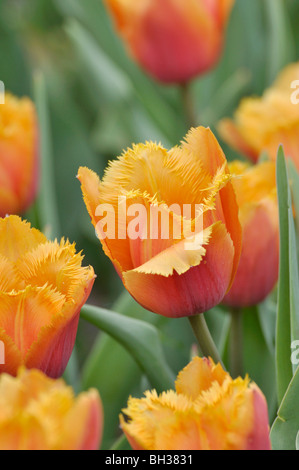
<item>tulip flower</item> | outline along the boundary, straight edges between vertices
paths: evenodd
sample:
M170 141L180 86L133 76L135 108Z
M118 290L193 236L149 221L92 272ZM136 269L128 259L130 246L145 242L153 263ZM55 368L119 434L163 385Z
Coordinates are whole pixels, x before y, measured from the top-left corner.
M298 138L299 126L299 110L298 101L296 102L297 91L291 88L299 79L299 63L289 65L283 70L274 83L271 88L267 89L262 97L247 98L243 99L239 107L236 111L233 119L226 118L221 121L218 126L219 134L230 146L248 157L255 163L262 153L267 153L268 157L275 161L278 149L282 143L286 156L291 158L299 170L299 142Z
M28 370L20 368L16 378L4 373L0 375L0 450L98 450L101 441L103 420L102 404L98 392L92 389L75 397L72 388L66 385L62 379L53 380L37 370Z
M9 94L5 94L5 104L0 104L0 218L8 214L19 214L26 210L32 202L36 194L38 182L38 131L36 113L33 103L27 98L18 99Z
M239 207L239 216L243 231L243 245L238 270L231 289L225 297L222 303L235 307L246 307L258 304L266 298L275 286L278 278L279 256L279 227L278 208L276 190L276 171L274 162L265 162L251 166L238 160L228 165L231 173L236 175L233 181Z
M120 416L121 427L133 449L138 450L271 450L269 435L268 412L266 400L260 389L246 377L233 380L229 374L223 370L220 364L215 364L212 359L195 357L178 375L176 383L176 392L171 390L158 395L155 390L146 392L144 397L139 399L130 397L127 408L123 410Z
M220 57L223 48L225 31L233 4L235 0L153 0L149 1L145 0L126 0L106 0L107 7L113 18L118 32L126 45L130 53L139 65L147 72L155 78L164 83L186 83L191 79L210 70L216 64Z
M201 127L190 131L182 145L168 151L160 145L149 143L136 145L109 165L102 182L92 170L80 168L78 174L86 206L105 253L113 263L125 286L132 296L148 310L169 317L189 316L206 311L220 302L231 285L238 265L241 248L241 229L238 218L238 208L225 157L215 137L209 129ZM184 230L185 222L189 222L191 230Z
M38 230L31 228L30 224L22 220L17 216L10 216L0 220L0 342L4 344L5 364L0 364L0 371L15 375L19 366L23 365L30 369L34 368L39 369L48 375L55 378L61 376L64 371L72 352L76 336L80 311L89 296L95 277L93 269L89 267L82 267L82 255L76 253L75 246L64 240L51 242Z

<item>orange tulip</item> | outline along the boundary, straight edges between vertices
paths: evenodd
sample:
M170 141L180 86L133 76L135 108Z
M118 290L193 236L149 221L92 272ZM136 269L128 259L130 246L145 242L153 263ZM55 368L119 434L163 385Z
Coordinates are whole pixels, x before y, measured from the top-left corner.
M191 131L181 146L168 151L161 146L151 143L136 145L110 164L102 181L88 168L80 168L78 174L85 202L93 224L101 241L105 253L113 263L126 288L139 303L149 310L170 317L189 316L210 309L221 301L231 284L237 268L241 247L241 229L238 219L238 209L225 157L211 130L200 127ZM193 233L181 228L188 221ZM116 218L116 230L111 229L111 222ZM139 214L137 222L133 217L137 210ZM159 211L156 221L153 215ZM191 210L186 214L185 207Z
M97 391L93 390L82 393L75 398L72 388L66 385L62 379L56 380L50 379L38 370L26 370L21 367L16 378L6 374L0 374L0 450L97 450L100 444L102 433L103 416L101 400Z
M262 153L266 152L271 160L276 160L277 152L280 145L283 145L286 156L292 158L299 170L299 141L298 137L299 129L299 106L295 99L299 92L294 91L291 87L294 81L299 80L299 63L289 65L283 70L271 88L267 89L262 98L245 98L237 109L233 120L226 118L220 121L218 128L220 136L233 148L247 156L255 163Z
M133 398L129 399L127 408L123 410L120 419L121 426L132 448L136 450L270 450L268 415L267 403L260 389L246 377L243 381L240 377L234 380L226 373L219 364L215 365L211 359L195 357L178 375L176 383L176 391L167 391L158 396L156 391L146 392L145 397L140 399Z
M38 133L36 113L33 103L28 98L18 99L6 93L5 98L5 104L0 104L0 217L10 214L21 213L29 207L33 200L36 194L38 181Z
M44 235L16 216L10 216L0 220L0 343L4 345L5 361L0 361L0 372L6 372L15 375L19 366L24 365L28 368L36 368L41 370L51 377L57 377L62 375L70 357L75 341L80 311L89 296L95 277L92 267L85 268L81 266L82 258L81 254L76 254L75 246L62 239L60 243L48 241Z
M131 54L144 70L160 81L167 83L184 83L198 75L208 71L216 64L220 57L223 48L225 29L235 0L150 0L126 0L106 0L107 6L116 24L117 29L129 50Z
M238 176L232 181L235 189L240 212L239 213L240 220L243 230L243 243L240 261L235 279L231 289L225 297L223 303L235 307L246 307L257 304L265 299L275 286L278 278L279 256L279 227L278 208L276 192L276 176L275 163L271 161L252 166L236 161L229 165L230 172Z

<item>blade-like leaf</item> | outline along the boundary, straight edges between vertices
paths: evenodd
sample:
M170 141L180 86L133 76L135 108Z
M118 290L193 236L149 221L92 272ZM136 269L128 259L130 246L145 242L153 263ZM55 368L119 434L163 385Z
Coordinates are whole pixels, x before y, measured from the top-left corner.
M51 132L49 119L47 93L45 81L42 73L35 74L34 89L35 102L37 110L39 126L40 144L41 168L41 178L38 197L36 203L38 213L38 217L41 228L49 238L61 237L60 224L58 214L54 173L52 151Z
M85 305L81 312L81 317L93 324L117 340L132 355L139 366L144 372L153 387L159 392L173 388L174 382L174 377L164 357L164 353L159 338L158 330L154 326L142 321L126 317L117 313L97 307Z
M111 26L111 22L104 4L101 0L85 0L84 4L79 0L66 0L63 2L56 0L57 7L69 18L74 18L78 21L77 25L83 30L87 31L90 37L95 39L99 48L115 62L116 66L123 70L133 86L136 95L158 128L166 137L173 144L177 143L178 137L185 135L185 127L183 121L167 99L165 90L146 76L134 62L130 59L117 35Z
M299 387L299 370L298 368L293 378L281 403L278 413L278 415L272 427L270 435L273 449L276 450L296 450L296 440L299 427L299 409L298 405Z
M292 34L292 29L290 26L290 19L287 10L287 2L279 0L266 0L265 4L269 30L268 61L268 73L269 83L272 83L281 69L289 63L296 59L294 38Z
M278 402L280 403L291 380L293 375L292 365L290 359L291 331L291 323L290 276L290 231L289 227L291 206L290 194L286 164L283 149L280 147L277 158L277 184L279 211L280 237L280 259L278 289L277 316L276 331L276 360L277 388Z

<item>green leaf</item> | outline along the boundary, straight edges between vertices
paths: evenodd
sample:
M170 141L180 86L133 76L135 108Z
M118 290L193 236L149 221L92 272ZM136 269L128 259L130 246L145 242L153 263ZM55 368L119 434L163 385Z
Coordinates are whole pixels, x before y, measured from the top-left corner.
M152 386L159 392L173 388L174 384L174 377L164 357L164 354L157 329L153 326L140 320L132 319L111 311L97 307L85 305L81 312L81 317L94 325L111 336L126 348L146 375Z
M83 7L81 0L65 0L62 2L56 0L57 7L69 18L74 18L78 20L77 27L89 35L92 40L95 39L99 48L113 61L117 67L124 71L133 88L135 96L140 102L160 131L171 144L176 144L184 135L186 131L183 118L182 120L177 111L168 100L166 88L159 85L142 72L140 69L128 55L122 43L113 29L111 25L111 20L103 3L101 0L85 0Z
M290 185L295 212L296 215L295 220L296 227L297 229L297 233L299 233L299 175L296 167L293 161L294 160L289 159L288 162L288 168Z
M275 357L273 347L271 351L269 347L263 332L260 320L260 312L258 306L254 306L243 311L243 332L244 370L249 376L259 387L265 395L267 401L270 421L272 423L276 416L277 410L277 397L275 387L272 386L275 382ZM264 310L264 314L269 313Z
M290 23L290 19L288 15L287 2L283 0L266 0L265 4L269 30L268 37L268 75L269 85L273 82L277 75L284 66L296 59L294 38L292 34L292 29Z
M49 118L47 92L43 75L40 73L36 73L34 83L34 90L35 102L37 110L39 125L41 168L41 174L40 187L36 205L38 213L38 217L41 228L45 233L48 238L61 238L61 232L58 214L53 162L52 143L52 139Z
M298 405L299 387L299 369L297 369L296 373L291 381L278 411L278 415L272 427L270 435L273 449L276 450L296 450L296 443L299 426L299 409Z
M291 201L286 164L283 150L280 146L277 157L277 183L279 214L280 236L280 259L278 289L277 315L276 332L276 361L277 383L277 389L278 401L280 403L291 380L293 375L292 365L290 359L291 331L291 310L290 287L290 221Z
M122 408L126 406L129 395L133 394L137 396L144 391L141 387L142 372L134 359L124 347L110 336L100 331L92 348L83 366L81 375L83 389L95 388L99 391L103 403L105 416L109 416L109 420L105 422L102 448L110 448L119 432L119 413ZM125 289L120 296L112 306L112 310L129 317L134 318L141 319L150 323L159 322L161 317L153 314L142 308L130 295ZM113 369L114 373L110 374Z

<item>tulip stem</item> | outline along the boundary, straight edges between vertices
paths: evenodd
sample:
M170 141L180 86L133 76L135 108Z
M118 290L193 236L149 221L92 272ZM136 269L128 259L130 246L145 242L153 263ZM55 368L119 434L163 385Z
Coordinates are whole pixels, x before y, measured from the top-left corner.
M181 84L181 89L183 108L186 120L186 122L188 129L192 127L196 127L197 125L197 120L195 111L194 106L194 101L192 97L191 90L190 82L186 82L186 83Z
M204 317L203 313L197 315L188 317L194 333L199 345L201 351L204 357L211 357L215 363L219 363L223 366L221 358L209 330Z
M242 314L242 310L237 308L231 308L231 320L230 343L230 372L233 378L237 378L238 376L242 376L243 372L243 335Z

